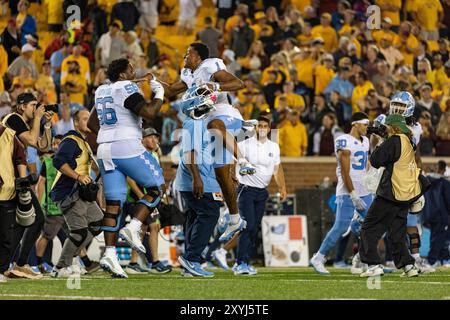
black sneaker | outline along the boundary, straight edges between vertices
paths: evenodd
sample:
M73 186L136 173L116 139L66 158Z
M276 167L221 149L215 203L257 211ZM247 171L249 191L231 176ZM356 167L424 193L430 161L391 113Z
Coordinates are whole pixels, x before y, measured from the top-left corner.
M95 272L100 269L100 264L97 262L92 261L90 266L89 267L85 267L85 268L87 272L87 274L91 274Z
M150 270L151 273L159 274L163 274L168 273L172 271L172 267L171 265L167 265L159 261L157 264L153 265L152 266Z

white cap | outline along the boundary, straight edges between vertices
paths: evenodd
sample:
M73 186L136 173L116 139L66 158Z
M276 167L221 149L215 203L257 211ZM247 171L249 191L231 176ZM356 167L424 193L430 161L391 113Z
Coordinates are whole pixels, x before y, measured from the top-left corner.
M235 54L232 50L228 49L227 49L223 52L222 56L227 58L232 61L235 61Z
M391 18L387 17L386 17L382 20L387 23L392 24L392 22Z
M33 45L26 43L28 44L23 45L21 49L22 54L23 53L26 52L35 51L36 49L36 48L32 46Z

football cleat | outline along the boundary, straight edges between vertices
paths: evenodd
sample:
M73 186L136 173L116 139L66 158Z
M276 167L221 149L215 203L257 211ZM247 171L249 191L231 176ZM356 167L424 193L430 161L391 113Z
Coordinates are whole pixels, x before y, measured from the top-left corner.
M228 266L226 258L227 252L225 249L221 248L212 252L212 256L221 268L225 270L229 270L229 266Z
M241 231L246 228L247 222L240 217L239 218L239 222L235 224L231 224L231 221L228 226L224 232L220 237L219 240L220 242L224 242L228 241L237 233Z
M404 272L399 276L404 277L415 277L419 276L419 270L416 266L411 264L404 267Z
M326 260L324 259L326 258L321 259L316 253L310 260L310 265L313 267L316 272L322 275L330 275L330 272L325 268L324 264Z
M108 272L111 273L112 277L117 278L128 278L128 276L124 271L121 266L118 260L117 255L105 255L101 258L100 262L100 266L103 270Z
M131 229L129 225L126 226L120 230L119 235L119 236L123 239L129 244L131 248L141 253L145 254L146 250L143 244L142 243L140 234L140 230L136 231Z
M361 276L359 277L372 277L385 275L384 274L383 266L381 265L371 265L373 266L369 266L367 270L359 275Z

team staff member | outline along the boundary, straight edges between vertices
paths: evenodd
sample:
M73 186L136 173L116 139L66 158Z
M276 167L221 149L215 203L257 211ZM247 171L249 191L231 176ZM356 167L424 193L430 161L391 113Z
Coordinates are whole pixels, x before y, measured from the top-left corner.
M92 239L92 238L100 233L101 220L103 219L103 212L95 201L97 194L93 196L93 201L82 196L82 185L88 185L92 183L90 174L93 157L91 149L85 139L90 130L88 129L87 124L89 117L89 111L85 110L78 110L74 115L74 125L75 129L68 132L63 139L57 152L54 157L53 162L54 167L59 171L52 186L51 194L51 198L58 206L63 214L65 220L69 229L69 234L64 244L59 260L52 273L52 277L65 277L70 275L73 257L77 255Z
M176 190L180 191L186 210L185 239L185 253L178 258L178 261L185 270L184 276L214 277L214 273L206 271L201 266L202 253L206 247L212 234L220 215L220 205L223 200L220 187L217 181L214 169L214 164L209 142L211 137L207 129L205 120L194 120L188 117L183 123L182 144L182 154L176 177Z
M407 215L410 207L426 190L430 183L421 176L416 161L412 140L412 134L403 116L396 114L391 114L386 119L385 123L388 128L388 139L373 151L370 157L370 163L375 168L385 167L383 174L376 193L376 197L367 213L361 228L360 255L361 261L369 265L368 270L360 275L366 277L383 275L383 267L380 262L380 258L377 250L378 242L383 234L388 230L391 237L393 256L396 267L405 269L402 276L413 277L418 275L419 271L415 265L415 259L410 255L406 241L406 229Z
M242 231L239 237L239 245L238 243L236 266L234 269L234 274L248 274L253 275L257 273L257 270L249 264L249 261L255 244L256 236L264 214L266 202L269 196L267 188L273 175L279 189L281 201L286 198L286 190L284 174L280 159L280 149L277 143L272 141L268 138L270 131L270 120L264 117L259 117L256 129L256 136L241 142L238 145L244 156L256 170L256 174L242 176L237 174L239 182L238 193L238 203L239 211L247 222L247 228Z
M0 157L0 244L0 282L6 282L6 278L3 274L8 270L10 259L10 249L15 218L16 209L15 177L26 177L26 158L25 149L16 136L14 131L0 124Z
M44 106L38 106L37 98L31 93L21 93L17 98L16 105L12 108L12 112L4 117L3 124L7 127L15 131L18 138L26 147L31 146L36 148L41 151L48 151L51 146L51 120L54 112L46 112ZM17 277L24 277L34 279L42 276L34 272L27 264L28 257L41 231L44 220L44 216L38 200L34 192L31 192L33 205L36 214L35 221L32 225L26 228L18 224L15 225L13 238L11 248L11 258L21 242L20 248L19 257L11 270L11 275ZM41 119L45 118L44 132L40 137Z

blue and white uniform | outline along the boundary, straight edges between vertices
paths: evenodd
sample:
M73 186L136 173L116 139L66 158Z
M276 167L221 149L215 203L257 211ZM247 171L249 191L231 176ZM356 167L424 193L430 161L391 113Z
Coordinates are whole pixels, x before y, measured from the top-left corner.
M126 177L128 176L145 188L156 188L164 184L164 180L161 167L153 156L142 146L142 118L131 111L136 103L143 103L138 95L142 95L137 85L130 81L118 81L113 83L101 85L95 92L95 103L100 125L97 139L98 145L97 156L104 183L106 200L119 200L122 206L125 201L127 190Z
M217 100L214 105L215 109L211 110L205 118L206 124L215 119L219 119L222 120L228 132L230 132L233 136L237 136L241 131L244 121L239 110L231 105L227 92L218 92ZM199 86L205 83L212 82L214 81L214 74L219 71L224 70L226 71L226 67L222 60L217 58L209 58L202 61L202 62L193 73L190 69L182 68L180 78L186 84L189 89L195 86ZM227 149L223 151L224 158L216 162L215 167L219 167L232 161L233 158Z
M336 201L337 207L335 223L328 233L323 241L318 252L325 256L332 249L343 234L347 231L349 227L356 209L353 203L349 192L345 186L341 171L341 166L338 155L339 150L346 150L350 151L350 170L349 174L353 184L355 193L366 203L366 207L369 208L372 202L372 196L362 183L362 179L365 174L368 160L369 146L369 141L367 137L362 137L361 141L349 134L345 134L338 137L335 142L335 151L337 158L337 165L336 174L338 178L338 182L336 190ZM367 214L367 210L359 213L362 219Z

